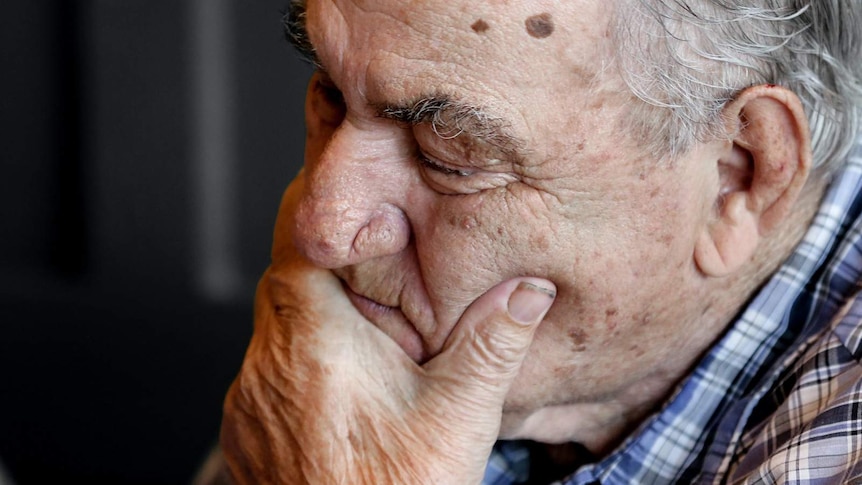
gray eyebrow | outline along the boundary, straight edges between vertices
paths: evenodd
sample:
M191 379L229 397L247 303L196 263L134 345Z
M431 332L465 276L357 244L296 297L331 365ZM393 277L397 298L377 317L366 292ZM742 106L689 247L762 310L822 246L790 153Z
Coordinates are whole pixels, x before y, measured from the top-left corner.
M295 49L302 59L319 69L324 69L309 38L306 26L306 9L304 0L292 0L283 14L282 20L285 38Z
M504 122L502 118L489 114L486 110L476 106L458 101L447 95L437 94L421 97L413 101L401 104L385 104L373 106L379 117L410 125L429 124L438 136L445 139L452 139L464 134L486 142L509 154L516 154L524 145L522 140L510 133L508 124Z

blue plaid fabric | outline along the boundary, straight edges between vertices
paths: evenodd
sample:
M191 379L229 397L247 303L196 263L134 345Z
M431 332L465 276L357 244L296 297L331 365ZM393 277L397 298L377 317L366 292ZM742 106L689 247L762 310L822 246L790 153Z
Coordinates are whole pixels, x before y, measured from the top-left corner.
M560 483L567 485L600 483L605 484L728 483L749 484L783 483L792 484L862 483L862 300L860 296L862 262L862 142L844 167L835 177L808 232L793 253L750 302L720 341L712 348L664 406L611 454L598 463L582 467ZM486 468L484 485L510 485L527 482L530 471L530 451L520 442L498 442Z

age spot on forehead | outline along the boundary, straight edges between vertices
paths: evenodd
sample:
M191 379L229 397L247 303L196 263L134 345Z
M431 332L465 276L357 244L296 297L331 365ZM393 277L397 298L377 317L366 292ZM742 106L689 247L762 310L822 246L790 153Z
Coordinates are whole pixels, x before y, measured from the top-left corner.
M471 25L472 30L477 33L481 34L485 32L489 29L489 25L484 20L480 19L479 19Z
M541 13L527 18L525 22L525 26L528 34L533 37L539 39L548 37L554 32L554 25L552 17L549 13Z

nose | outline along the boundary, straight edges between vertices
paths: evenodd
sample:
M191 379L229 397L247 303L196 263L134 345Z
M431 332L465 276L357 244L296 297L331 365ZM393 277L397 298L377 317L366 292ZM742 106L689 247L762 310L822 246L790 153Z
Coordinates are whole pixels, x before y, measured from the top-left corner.
M394 141L367 133L347 123L343 123L332 135L321 149L316 149L314 141L310 139L306 154L306 166L303 172L303 191L298 205L293 228L294 242L298 250L315 265L326 268L338 268L397 253L406 247L410 239L410 224L404 210L407 183L400 172L398 161L392 158L397 151L389 150Z

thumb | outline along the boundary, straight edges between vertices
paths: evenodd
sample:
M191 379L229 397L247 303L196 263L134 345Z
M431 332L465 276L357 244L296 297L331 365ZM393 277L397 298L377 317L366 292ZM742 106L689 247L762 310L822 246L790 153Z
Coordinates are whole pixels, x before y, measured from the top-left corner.
M552 304L556 295L556 288L550 281L536 278L517 278L503 283L493 288L471 304L451 333L441 353L424 366L429 377L439 376L446 385L457 387L445 393L457 399L466 399L475 404L501 405L529 349L536 329Z

